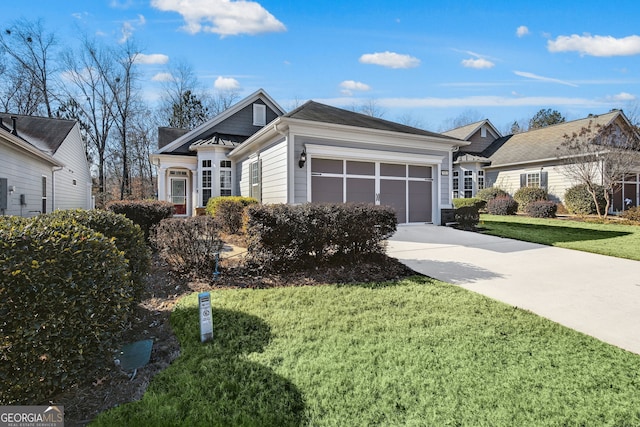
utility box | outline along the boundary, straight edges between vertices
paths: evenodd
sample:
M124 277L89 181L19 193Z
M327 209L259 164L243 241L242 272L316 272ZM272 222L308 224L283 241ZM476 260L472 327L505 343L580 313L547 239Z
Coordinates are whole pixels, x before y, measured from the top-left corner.
M211 308L210 293L208 292L203 292L198 295L199 302L200 328L201 338L201 342L205 342L209 341L213 339L213 329Z

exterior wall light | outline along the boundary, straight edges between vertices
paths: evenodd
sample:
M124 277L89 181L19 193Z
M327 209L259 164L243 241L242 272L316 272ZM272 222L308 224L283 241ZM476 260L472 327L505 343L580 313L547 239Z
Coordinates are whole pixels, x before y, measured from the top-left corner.
M300 168L303 168L306 162L306 150L303 150L300 155L300 156L298 164Z

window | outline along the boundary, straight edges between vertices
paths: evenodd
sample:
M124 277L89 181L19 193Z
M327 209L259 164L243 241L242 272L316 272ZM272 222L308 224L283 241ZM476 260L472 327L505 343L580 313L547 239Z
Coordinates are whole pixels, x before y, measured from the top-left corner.
M526 176L526 186L529 187L536 187L536 188L540 187L540 173L527 173Z
M46 176L42 176L42 206L41 213L47 213L47 180Z
M209 158L201 161L202 169L201 187L202 189L202 206L206 206L208 201L212 196L212 162Z
M251 163L250 170L250 192L251 197L255 198L260 201L261 200L260 175L260 171L261 161L258 160Z
M465 198L469 198L473 197L473 171L467 170L465 171L464 172L464 196Z
M220 163L220 196L232 196L232 180L231 161L227 160L221 160Z
M487 130L485 126L482 126L481 129L481 136L482 138L486 138L487 134Z
M265 126L266 124L266 105L262 104L253 104L253 125L256 126Z
M205 168L211 168L212 162L211 160L202 160L202 167Z
M478 171L477 174L478 175L477 180L477 189L479 190L484 189L485 185L484 178L484 171Z
M453 174L453 198L458 198L459 196L459 173L458 171L454 171Z

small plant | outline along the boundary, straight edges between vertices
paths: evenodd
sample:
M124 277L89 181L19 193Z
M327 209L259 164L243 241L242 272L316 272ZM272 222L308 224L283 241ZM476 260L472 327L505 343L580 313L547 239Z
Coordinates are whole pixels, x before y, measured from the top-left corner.
M477 206L463 206L455 210L455 220L458 224L458 227L467 230L474 230L478 224L480 215Z
M476 194L476 197L487 202L497 197L505 197L510 195L507 192L497 187L488 187L478 191Z
M152 236L152 240L157 249L160 256L174 271L185 274L190 274L202 277L208 277L215 268L216 258L223 246L223 242L219 236L219 227L215 220L207 215L187 218L168 218L160 222Z
M538 187L521 187L514 194L513 198L518 204L520 209L525 212L527 211L527 206L531 203L541 200L548 200L548 195L546 190L542 188Z
M259 202L254 198L235 196L224 196L210 199L206 207L207 214L215 218L224 232L232 234L238 234L241 230L246 220L245 208Z
M487 205L487 213L495 215L515 215L518 210L518 204L515 200L510 197L506 197L497 197L489 201Z
M621 217L630 221L640 222L640 207L636 206L628 209L624 211L621 215Z
M249 206L254 205L259 203L257 199L251 197L235 196L222 196L218 197L215 197L208 200L206 208L206 213L215 218L219 205L222 204L230 202L228 201L239 203L244 208Z
M597 214L597 210L595 202L592 195L589 192L585 184L581 184L570 188L565 192L564 201L565 206L569 212L578 215L588 215ZM606 206L606 200L604 196L604 189L600 186L596 186L596 194L600 211L603 212Z
M526 208L526 213L530 216L536 218L556 218L557 206L554 202L550 201L539 200L528 204Z

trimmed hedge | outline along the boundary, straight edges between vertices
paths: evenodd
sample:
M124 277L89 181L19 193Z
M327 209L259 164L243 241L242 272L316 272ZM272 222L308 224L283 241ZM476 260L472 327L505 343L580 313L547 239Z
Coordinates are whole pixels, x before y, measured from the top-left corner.
M468 206L474 207L479 210L486 207L486 201L477 197L473 197L471 198L454 198L453 201L454 207L457 209L464 207L470 207Z
M46 215L64 222L71 222L88 227L110 238L114 238L116 247L123 252L128 264L135 289L135 299L137 303L141 300L145 285L145 277L149 270L151 258L150 251L145 241L144 235L139 226L123 215L108 211L96 209L92 210L59 210Z
M461 228L465 230L473 230L478 225L480 216L478 208L473 205L471 206L463 206L455 210L455 220L458 224L458 228Z
M168 218L160 222L152 236L152 240L157 249L160 256L173 270L183 274L191 274L202 277L209 277L215 268L216 254L220 252L224 244L220 238L218 232L219 228L215 219L208 216L198 216L186 218Z
M548 195L546 190L542 188L538 187L521 187L514 193L513 199L518 203L519 207L522 211L527 212L527 206L531 203L541 200L548 200Z
M302 205L275 204L271 205L255 205L248 208L248 218L247 233L249 237L248 248L248 261L271 269L290 268L303 268L329 262L353 263L371 255L385 253L384 241L396 231L397 221L395 212L391 207L360 203L352 204L317 204L310 203Z
M251 205L258 204L258 200L254 198L237 196L222 196L209 199L206 209L207 213L216 219L224 232L235 234L240 232L245 221L245 208Z
M124 325L128 322L133 305L133 288L125 257L111 239L74 221L63 221L53 216L42 215L28 220L8 218L0 219L0 333L2 350L0 356L0 405L22 405L43 402L58 392L79 381L86 380L88 372L108 363Z
M497 197L506 197L510 195L507 192L497 187L488 187L478 191L476 194L476 197L487 202Z
M570 213L578 215L588 215L597 214L596 205L591 194L588 191L588 187L584 184L580 184L570 188L565 192L564 199L564 204L566 208ZM604 188L600 186L596 186L596 193L601 212L602 214L606 206L606 201L604 197Z
M621 215L622 219L623 218L631 221L640 222L640 207L636 206L628 209L624 211Z
M528 204L526 208L526 212L529 216L537 218L556 218L557 206L554 202L550 201L539 200Z
M143 232L146 240L149 241L152 229L164 219L172 217L175 212L175 207L169 202L153 200L123 200L119 201L114 201L107 204L106 209L113 212L124 215L135 223L139 225Z
M507 197L497 197L491 200L487 204L487 213L495 215L515 215L518 210L518 204L515 200L510 197L506 196Z

